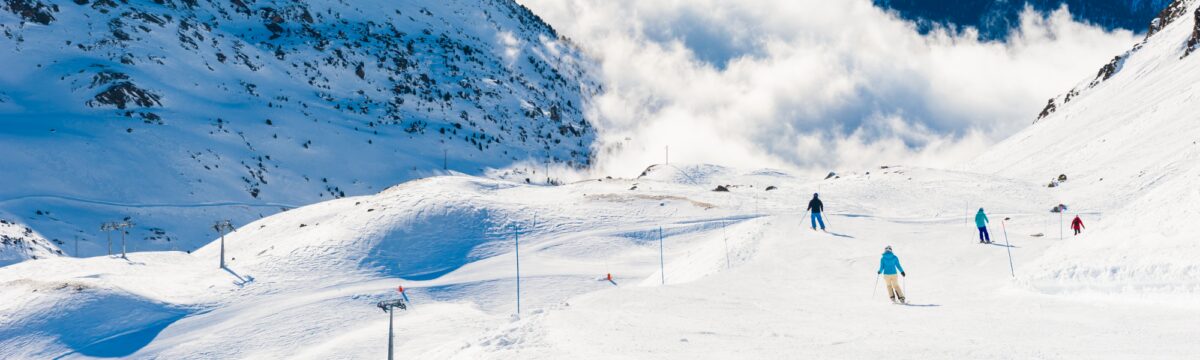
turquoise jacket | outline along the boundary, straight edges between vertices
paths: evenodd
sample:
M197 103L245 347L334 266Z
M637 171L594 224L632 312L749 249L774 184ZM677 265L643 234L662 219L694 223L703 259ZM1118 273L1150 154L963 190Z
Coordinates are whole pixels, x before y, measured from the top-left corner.
M897 257L891 252L885 252L880 261L880 267L878 272L887 275L893 275L904 272L904 271Z
M981 228L985 227L988 223L989 221L983 210L981 210L976 214L975 221L977 227Z

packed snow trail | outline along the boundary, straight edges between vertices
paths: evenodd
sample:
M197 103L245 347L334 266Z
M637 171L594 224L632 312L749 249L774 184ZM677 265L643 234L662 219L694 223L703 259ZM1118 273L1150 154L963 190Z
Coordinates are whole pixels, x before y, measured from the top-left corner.
M960 235L973 229L952 224L905 224L862 218L839 218L851 239L814 233L795 216L776 216L733 227L732 232L745 233L752 227L762 227L760 256L734 269L697 282L659 287L623 287L582 295L520 329L517 336L537 340L532 344L465 351L460 358L486 357L559 358L570 356L580 358L865 358L869 357L908 358L1187 358L1200 348L1194 340L1199 331L1194 321L1200 313L1194 304L1183 308L1148 302L1129 302L1098 295L1050 296L1031 292L1010 277L1004 247L974 243ZM885 245L892 245L909 273L903 280L909 306L892 306L882 289L871 297L880 255ZM1013 251L1018 265L1058 241L1021 236ZM1030 225L1028 219L1015 218L1008 224L1018 228Z
M413 306L396 317L397 352L411 358L625 358L832 357L967 358L1176 357L1200 351L1193 341L1200 310L1186 294L1088 294L1070 288L1052 292L1025 282L1040 269L1026 266L1051 249L1087 239L1090 233L1063 241L1044 236L1052 215L1041 210L1056 201L1039 185L974 174L923 169L894 168L870 174L845 174L839 179L808 182L779 173L720 171L720 176L694 171L690 178L735 185L730 192L714 192L712 185L673 181L670 174L652 173L641 179L604 179L548 188L473 177L441 177L409 182L376 195L342 199L295 209L242 226L226 238L229 269L219 269L215 242L190 254L175 252L132 253L129 260L107 257L30 261L0 269L0 329L14 330L0 338L0 358L85 358L117 353L136 358L378 358L385 354L387 316L373 304L397 297L396 285L405 285ZM901 281L911 306L892 306L881 291L871 298L881 251L892 244L908 275ZM963 213L963 202L993 210L993 223L1011 216L1005 226L1013 247L977 244L975 227ZM830 232L812 231L802 210L816 187L821 187ZM522 315L513 317L516 307L512 226L521 227ZM91 318L81 329L74 323L39 319ZM1018 278L1010 276L1010 249Z

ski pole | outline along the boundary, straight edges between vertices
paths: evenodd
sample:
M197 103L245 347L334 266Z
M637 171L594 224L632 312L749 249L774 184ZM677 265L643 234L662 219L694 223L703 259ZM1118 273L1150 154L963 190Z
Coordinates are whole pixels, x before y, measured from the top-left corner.
M1008 239L1006 229L1006 222L1011 218L1005 218L1002 222L1002 228L1006 242L1006 247L1008 254L1010 265L1010 272L1011 276L1015 278L1015 270L1011 254L1011 245Z
M877 273L877 276L874 287L873 288L872 299L873 299L877 292L878 286L878 282L881 275Z

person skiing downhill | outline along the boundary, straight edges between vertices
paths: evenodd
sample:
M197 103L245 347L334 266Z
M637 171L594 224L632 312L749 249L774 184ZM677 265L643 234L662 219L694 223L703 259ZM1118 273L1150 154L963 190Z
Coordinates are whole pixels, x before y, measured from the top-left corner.
M980 244L986 243L990 244L991 243L989 234L986 227L989 221L985 213L983 208L980 208L975 217L975 222L977 227L979 231Z
M1074 235L1079 235L1085 227L1080 217L1077 215L1073 220L1071 224L1071 227L1074 231Z
M810 211L811 217L810 215L811 226L814 231L816 230L818 222L822 231L826 230L826 227L821 215L823 211L823 204L819 198L817 193L814 193L812 200L810 200L807 210Z
M880 261L880 267L876 274L882 274L885 280L889 296L894 303L906 304L906 300L903 292L898 283L897 272L902 276L907 276L898 259L894 254L890 245L885 248Z

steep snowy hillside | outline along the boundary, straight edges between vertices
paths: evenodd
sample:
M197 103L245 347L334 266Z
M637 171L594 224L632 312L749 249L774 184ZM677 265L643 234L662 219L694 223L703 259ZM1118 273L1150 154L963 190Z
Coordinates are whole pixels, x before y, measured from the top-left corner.
M212 238L211 221L229 218L239 225L288 208L334 198L373 193L393 184L447 170L472 174L526 160L581 166L588 164L594 131L582 114L585 103L600 88L588 73L589 64L571 44L524 7L510 0L462 1L373 1L199 0L130 1L0 0L0 91L0 169L0 208L52 239L66 241L83 231L82 255L105 254L99 223L130 217L137 226L131 231L131 250L192 250Z
M1192 51L1200 39L1200 0L1177 0L1154 22L1146 39L1102 68L1094 79L1089 79L1062 96L1052 99L1035 124L1002 143L970 164L972 170L1051 185L1052 180L1064 174L1067 180L1050 189L1062 204L1068 205L1067 221L1077 212L1100 212L1106 225L1088 228L1088 241L1072 240L1046 255L1040 264L1042 270L1030 279L1047 291L1154 292L1194 294L1200 292L1199 267L1200 246L1194 239L1200 228L1198 204L1200 200L1200 160L1200 106L1200 57ZM1100 214L1084 215L1085 225L1099 218ZM1042 204L1046 211L1057 204Z

